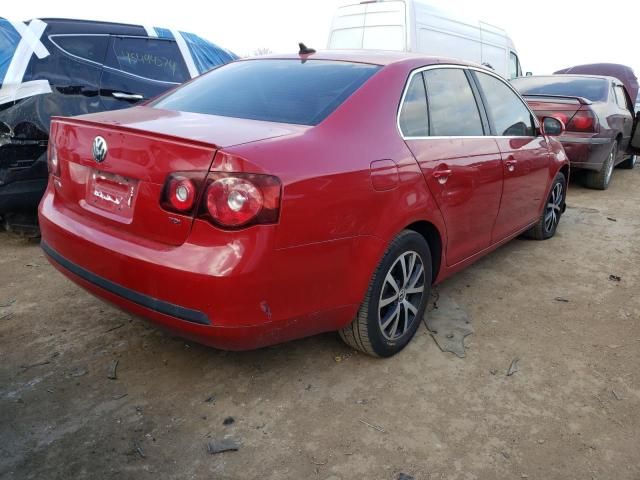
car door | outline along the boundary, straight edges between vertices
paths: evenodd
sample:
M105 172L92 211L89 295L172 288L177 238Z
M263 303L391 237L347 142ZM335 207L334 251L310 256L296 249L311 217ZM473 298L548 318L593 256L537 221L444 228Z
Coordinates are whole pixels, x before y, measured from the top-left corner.
M488 131L488 124L478 105L477 93L471 83L468 72L463 68L437 66L414 72L407 87L400 113L399 126L405 140L418 162L427 184L439 207L445 221L447 238L446 259L448 265L454 265L490 247L492 229L498 212L502 190L502 166L500 152L495 141L484 134Z
M507 82L495 75L473 70L473 76L479 87L492 131L501 153L503 182L502 198L492 237L492 243L496 243L516 233L536 221L540 213L540 209L546 196L551 172L551 158L546 139L539 131L534 116L521 98Z
M189 77L187 68L176 42L170 39L121 36L112 36L107 53L101 79L100 90L102 104L105 109L110 110L129 107L144 100L155 97L187 80Z
M102 110L99 98L99 89L102 66L107 50L109 39L108 35L93 35L55 34L43 40L47 46L52 45L50 54L33 65L33 73L36 78L48 78L52 88L52 94L48 101L48 108L44 110L53 115L72 116L97 112ZM47 126L49 122L47 117Z
M640 126L639 128L640 120L640 111L638 111L635 116L632 132L631 138L629 144L629 151L636 155L640 155Z
M614 95L616 106L618 112L617 114L621 119L621 131L622 137L618 146L620 152L627 152L629 149L629 144L633 127L634 119L632 114L633 110L630 98L625 88L622 84L614 84Z

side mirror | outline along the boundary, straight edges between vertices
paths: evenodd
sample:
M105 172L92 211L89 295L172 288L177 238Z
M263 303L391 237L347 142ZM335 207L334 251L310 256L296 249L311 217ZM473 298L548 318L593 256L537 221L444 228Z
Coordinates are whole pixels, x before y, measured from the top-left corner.
M525 75L528 77L533 75L534 74L530 71L527 71Z
M542 134L550 136L559 136L565 131L565 127L564 123L560 120L554 117L544 117L542 120Z

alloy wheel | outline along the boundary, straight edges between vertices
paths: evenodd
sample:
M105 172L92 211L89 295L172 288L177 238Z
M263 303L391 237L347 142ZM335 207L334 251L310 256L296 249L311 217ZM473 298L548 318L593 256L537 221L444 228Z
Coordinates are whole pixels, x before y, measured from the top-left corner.
M392 265L386 274L384 282L382 287L378 304L378 315L379 325L383 336L388 340L397 340L409 330L416 318L425 290L425 274L423 262L419 254L414 251L406 251L401 254Z
M559 221L561 213L564 192L564 188L562 182L557 182L553 188L545 210L545 230L548 232L552 232L557 225Z

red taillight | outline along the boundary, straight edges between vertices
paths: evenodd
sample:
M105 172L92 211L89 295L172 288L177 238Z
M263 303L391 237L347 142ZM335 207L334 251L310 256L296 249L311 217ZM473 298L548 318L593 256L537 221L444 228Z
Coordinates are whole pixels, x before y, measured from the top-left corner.
M597 124L595 116L590 110L578 110L568 123L566 125L566 130L576 132L596 132L596 126Z
M208 173L202 172L175 172L168 177L162 195L161 204L164 209L183 214L195 214L222 228L233 229L259 224L272 224L278 221L280 208L281 184L278 178L270 175L241 173L230 173L213 171Z
M175 210L182 212L186 212L192 209L195 203L197 195L197 190L195 185L191 179L184 177L173 177L169 182L167 196L167 200Z
M201 216L207 218L217 225L227 228L237 228L257 224L267 224L277 222L279 216L281 187L279 179L271 175L235 173L210 172L207 181L207 185L201 208Z
M48 147L47 158L47 162L49 173L54 176L59 176L60 168L57 150L52 138L50 138Z
M207 209L212 218L223 226L237 227L246 223L257 215L263 207L263 197L259 190L250 182L246 180L233 177L228 177L216 180L208 186L205 200Z
M195 209L199 195L199 188L205 174L202 172L177 172L170 175L167 180L162 194L161 203L162 207L173 212L185 214L193 213Z

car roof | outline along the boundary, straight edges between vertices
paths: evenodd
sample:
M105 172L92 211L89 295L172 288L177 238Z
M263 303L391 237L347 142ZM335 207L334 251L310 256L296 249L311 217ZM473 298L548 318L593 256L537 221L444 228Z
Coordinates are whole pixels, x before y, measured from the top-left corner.
M47 34L54 34L75 33L94 34L99 34L138 35L146 36L146 31L142 25L80 19L60 18L39 18L48 25Z
M365 63L383 66L398 63L413 63L418 62L425 65L436 64L451 64L465 66L470 66L486 70L491 71L481 65L458 59L443 57L426 56L423 54L402 52L381 50L366 50L322 50L304 57L309 60L316 60L339 61L359 63ZM302 55L296 54L272 54L268 55L248 58L247 60L278 59L300 59Z

